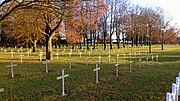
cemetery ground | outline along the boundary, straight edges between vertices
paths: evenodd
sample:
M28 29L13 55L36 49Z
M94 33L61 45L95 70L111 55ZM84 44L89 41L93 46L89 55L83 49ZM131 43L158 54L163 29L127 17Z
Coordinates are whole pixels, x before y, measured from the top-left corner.
M85 52L84 48L81 50L77 49L72 50L72 65L69 69L69 55L70 49L65 49L62 47L57 51L59 52L58 61L56 58L57 49L54 48L53 56L53 60L49 60L48 67L48 73L46 72L44 63L45 61L45 48L40 49L40 47L37 52L33 53L28 57L26 52L30 49L24 48L22 54L24 55L22 58L22 63L21 63L19 54L18 49L13 48L14 53L12 58L10 48L6 48L6 53L4 47L0 53L0 88L4 88L4 92L0 92L0 101L11 100L27 100L36 101L42 100L46 101L63 100L68 100L66 101L75 100L116 100L121 101L125 100L140 101L138 100L145 101L164 101L166 96L166 92L169 92L171 89L171 84L175 82L175 78L180 71L180 46L176 45L165 45L165 50L161 50L160 45L155 45L152 49L152 54L148 53L147 54L148 47L141 47L139 46L135 48L128 47L124 49L120 48L119 51L117 48L110 51L111 58L110 62L108 61L109 49L103 52L102 48L95 50L91 49ZM62 69L64 69L64 75L69 74L69 76L65 78L65 92L66 96L62 96L62 80L57 80L57 77L61 76ZM98 58L99 54L101 57L101 62L99 65L99 83L96 83L96 76L94 70L98 62ZM18 64L14 68L14 78L11 77L11 69L6 67L6 66L10 65L11 60L13 64ZM118 58L119 68L119 76L116 76L116 71L115 65L117 62L117 54L119 54L119 60ZM43 53L43 61L39 61L39 55L41 49ZM130 66L129 61L131 57L132 62L131 72L129 66ZM86 67L86 61L85 57L88 57L88 64ZM158 62L156 62L156 56L158 53ZM79 51L83 52L81 58L80 56ZM152 59L152 55L154 56L154 65ZM146 59L148 56L148 64ZM139 59L142 59L140 64ZM88 53L88 52L90 52L90 58Z

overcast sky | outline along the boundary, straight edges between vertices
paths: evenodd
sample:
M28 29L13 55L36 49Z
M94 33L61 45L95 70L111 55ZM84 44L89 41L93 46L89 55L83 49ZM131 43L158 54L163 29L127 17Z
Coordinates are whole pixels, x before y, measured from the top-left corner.
M154 6L152 5L157 6L163 8L166 12L169 18L173 19L171 22L171 24L172 26L176 24L177 22L177 25L180 29L180 0L134 0L132 1L134 4L138 4L142 6Z

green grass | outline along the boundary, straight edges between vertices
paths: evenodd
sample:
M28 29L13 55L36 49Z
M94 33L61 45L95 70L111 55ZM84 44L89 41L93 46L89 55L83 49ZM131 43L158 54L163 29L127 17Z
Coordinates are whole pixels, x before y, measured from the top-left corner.
M68 56L69 49L66 49L65 55L61 54L63 49L59 49L60 55L58 60L56 60L56 56L50 61L49 66L49 74L45 73L45 67L42 61L39 61L39 52L32 53L29 58L28 58L26 53L28 49L23 49L24 56L23 59L23 63L20 63L20 59L17 52L16 53L17 49L14 49L15 52L13 60L12 58L13 63L18 64L14 69L14 73L15 77L12 80L10 73L10 68L5 67L10 64L10 49L6 49L9 51L5 54L4 52L0 52L0 88L4 88L6 90L0 94L0 101L10 100L11 101L23 100L33 101L37 101L41 100L45 101L64 100L76 100L80 101L85 100L94 100L92 101L100 100L105 101L103 100L132 101L165 101L166 92L171 91L171 86L174 81L175 83L175 78L178 74L180 70L180 46L176 45L166 45L164 50L162 51L160 46L155 45L157 46L153 46L152 54L147 53L147 47L141 48L140 46L135 48L131 48L111 50L111 61L109 64L108 60L109 50L103 51L102 48L96 53L96 50L92 50L91 55L88 61L90 65L86 66L85 58L85 54L84 49L82 53L82 58L80 58L77 49L73 50L72 61L72 69L69 68ZM61 95L62 90L61 85L61 80L56 80L56 77L61 76L61 69L65 69L65 74L71 75L65 79L65 91L67 95L63 97ZM98 60L97 54L100 54L102 58L100 66L99 75L99 84L95 84L95 73L93 70ZM156 54L159 54L159 62L155 62L154 66L150 60L148 65L146 65L146 57L147 55L151 61L151 55L156 56ZM115 77L115 70L116 56L118 53L120 54L119 61L120 66L119 71L120 75ZM129 71L129 56L127 56L130 53L134 54L136 52L136 58L133 54L132 59L133 60L132 67L132 72ZM143 67L139 68L139 63L138 61L140 57L138 52L141 52L142 63ZM124 53L126 53L126 58L124 60ZM56 49L54 49L54 54L56 53ZM45 59L45 56L42 57ZM45 51L44 49L41 50Z

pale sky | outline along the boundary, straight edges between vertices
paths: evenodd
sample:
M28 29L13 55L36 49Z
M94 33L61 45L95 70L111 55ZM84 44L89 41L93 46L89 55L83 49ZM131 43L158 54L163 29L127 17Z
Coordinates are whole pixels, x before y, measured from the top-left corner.
M165 10L167 16L172 19L171 24L171 26L173 26L177 23L176 27L179 27L180 29L180 0L132 0L132 3L135 4L139 4L141 6L146 6L150 7L148 6L154 6L152 5L160 7Z

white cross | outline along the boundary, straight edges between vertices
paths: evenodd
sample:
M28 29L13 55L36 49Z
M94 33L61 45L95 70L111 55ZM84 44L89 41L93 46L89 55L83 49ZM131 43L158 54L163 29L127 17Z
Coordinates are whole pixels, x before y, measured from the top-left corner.
M6 54L7 50L5 48L4 52L6 56Z
M119 54L117 54L117 59L116 63L118 64L119 60Z
M129 66L130 72L132 72L131 67L132 69L132 60L130 59L129 63L131 64Z
M0 88L0 92L4 92L4 88Z
M136 51L134 54L135 58L136 56Z
M72 66L72 60L70 56L69 58L69 65L70 67L69 68L73 67Z
M98 58L99 60L99 65L101 62L101 58L100 54Z
M156 62L158 62L158 53L156 56Z
M90 58L90 56L91 52L88 52Z
M40 61L42 61L42 57L43 55L41 51L39 55L40 57Z
M30 50L26 52L29 58L30 51Z
M118 68L119 64L115 64L116 70L116 76L118 76Z
M129 53L130 58L131 60L131 53Z
M148 56L146 59L146 65L148 65Z
M127 54L124 54L124 58L125 60L125 55Z
M65 96L66 95L64 89L64 78L69 76L69 74L64 75L64 68L62 71L62 76L58 77L57 76L57 80L62 79L62 96Z
M152 56L152 64L154 64L154 60L153 62L154 59L154 56Z
M141 69L141 57L139 60L139 66Z
M49 62L46 58L46 61L42 64L45 64L45 70L47 74L48 72L48 64Z
M72 53L70 51L69 56L70 58L72 54Z
M88 64L88 57L86 56L85 60L86 58L86 67Z
M22 57L25 55L22 55L22 53L18 56L20 56L20 61L22 64Z
M12 49L10 53L11 53L11 58L13 58L13 55L14 53Z
M11 61L11 64L5 67L11 67L11 75L13 79L14 77L14 72L13 67L16 66L17 66L17 64L13 64Z
M79 52L80 57L81 59L81 56L82 52Z
M109 62L110 62L111 55L108 56Z
M98 64L96 64L96 69L93 70L96 71L96 83L99 83L98 78L98 70L101 68L98 68Z
M55 55L57 56L56 59L58 60L59 55L58 50Z

